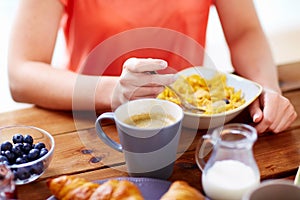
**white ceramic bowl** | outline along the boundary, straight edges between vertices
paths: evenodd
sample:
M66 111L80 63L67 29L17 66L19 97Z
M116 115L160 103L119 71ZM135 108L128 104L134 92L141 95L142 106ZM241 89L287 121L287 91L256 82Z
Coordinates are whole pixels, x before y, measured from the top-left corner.
M271 180L263 181L261 184L254 188L246 192L242 199L243 200L266 200L264 199L273 200L299 200L300 198L300 186L293 184L293 182L289 180L273 179L275 180Z
M5 154L5 150L4 152L1 145L5 142L10 142L13 146L14 144L12 139L15 134L20 134L24 136L29 134L33 140L33 144L36 144L40 142L44 144L48 151L45 155L40 155L36 158L34 160L30 160L30 158L27 162L20 164L16 164L15 161L12 163L7 163L7 165L14 174L15 184L17 185L21 185L29 183L39 178L45 171L48 167L52 159L53 154L55 146L55 142L53 136L45 130L35 127L31 126L17 125L12 126L0 127L0 145L1 151L0 155ZM22 156L14 156L14 160L16 160L16 157L21 157L25 154L27 156L29 152L25 153L24 146L22 146ZM23 145L28 142L22 142ZM8 151L13 152L13 149Z
M210 115L204 114L200 114L188 112L184 112L183 126L190 128L197 129L205 129L214 128L223 125L231 120L239 114L248 106L260 95L262 91L262 87L258 84L254 82L233 74L225 73L227 78L227 85L235 88L235 90L241 90L243 94L243 98L245 99L245 103L239 107L229 111L222 113L214 114ZM185 69L177 73L180 75L188 76L194 74L198 74L206 79L212 78L215 74L219 72L215 69L204 67L193 67Z

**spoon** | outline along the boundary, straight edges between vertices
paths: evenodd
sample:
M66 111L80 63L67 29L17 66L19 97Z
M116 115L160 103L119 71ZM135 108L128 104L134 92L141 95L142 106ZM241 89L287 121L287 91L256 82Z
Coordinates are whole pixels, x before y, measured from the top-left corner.
M164 86L169 89L176 94L176 96L180 99L182 107L183 107L185 111L187 111L195 113L204 113L206 111L205 108L203 108L195 106L187 101L184 96L173 87L170 85L166 85L168 86ZM150 71L150 74L157 74L157 72L155 71Z

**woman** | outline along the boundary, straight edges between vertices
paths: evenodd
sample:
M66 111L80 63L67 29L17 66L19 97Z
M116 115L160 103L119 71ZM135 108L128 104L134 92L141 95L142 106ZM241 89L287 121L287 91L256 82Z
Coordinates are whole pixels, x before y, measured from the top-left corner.
M32 103L45 108L66 110L77 109L95 109L101 111L109 110L131 99L150 97L154 97L163 90L163 86L171 83L175 80L172 74L165 74L151 75L144 72L164 69L171 65L171 69L179 70L190 64L201 62L201 58L195 62L169 53L168 48L175 50L177 41L173 41L174 47L168 41L168 36L163 37L160 41L168 43L166 49L158 49L153 53L151 48L146 48L139 51L138 47L129 52L119 51L123 55L104 65L98 61L95 66L88 65L86 59L96 47L105 46L105 42L109 40L106 50L115 51L121 50L120 41L114 42L114 37L122 37L122 33L127 31L150 27L163 30L173 30L196 42L203 47L205 43L205 34L209 9L212 3L216 6L230 51L233 65L236 73L262 85L264 89L262 95L248 108L259 133L270 131L277 133L287 129L295 119L297 115L291 103L281 93L278 83L277 70L272 58L271 52L257 17L252 0L229 0L225 1L217 0L213 2L209 0L182 0L175 3L171 0L151 0L145 1L133 0L115 1L87 0L83 1L79 0L27 0L20 2L20 7L12 33L9 54L9 73L11 93L15 101ZM66 71L51 67L51 62L55 45L56 37L61 24L64 28L69 56ZM96 52L105 59L111 55L102 50ZM128 40L124 40L125 46L133 44ZM139 59L129 59L132 57L139 57ZM143 38L140 38L139 42L143 42Z

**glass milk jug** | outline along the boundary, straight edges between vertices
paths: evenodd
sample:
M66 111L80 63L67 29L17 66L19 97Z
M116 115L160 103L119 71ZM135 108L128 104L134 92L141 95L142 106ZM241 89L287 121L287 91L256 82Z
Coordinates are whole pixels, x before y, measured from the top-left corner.
M236 124L229 124L215 129L209 134L204 135L197 146L196 151L196 160L198 165L202 172L202 184L205 194L212 199L233 200L237 199L237 200L241 199L245 192L256 186L260 183L260 173L253 155L253 151L252 149L253 145L257 139L257 134L256 129L248 125L235 123ZM210 157L206 163L207 157Z

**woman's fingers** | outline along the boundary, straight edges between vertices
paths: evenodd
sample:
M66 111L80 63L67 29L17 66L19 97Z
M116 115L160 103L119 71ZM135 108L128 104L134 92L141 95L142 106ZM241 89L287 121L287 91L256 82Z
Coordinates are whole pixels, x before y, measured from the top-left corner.
M164 90L164 87L162 86L157 86L153 87L142 87L128 88L123 91L123 93L124 97L128 100L131 100L143 98L156 98L156 96Z
M276 92L269 90L264 90L264 91L260 97L259 106L262 109L263 113L262 119L257 121L256 124L255 128L257 129L258 133L262 133L268 131L275 133L278 133L283 131L286 129L293 123L297 116L297 114L293 106L289 100L280 94ZM252 116L256 115L255 114L253 115L254 111L251 115ZM251 114L251 109L250 112Z
M140 73L152 71L155 71L165 69L168 65L169 64L165 61L161 59L143 58L128 58L130 59L126 60L123 66L123 68L128 70L129 72Z
M164 90L164 86L171 84L175 81L176 77L175 74L151 74L148 72L155 71L165 69L168 65L166 61L160 59L144 58L129 58L123 65L123 70L118 83L113 94L112 103L114 109L121 104L126 102L130 100L142 98L155 98L158 94Z
M175 75L171 74L155 74L143 73L139 73L127 72L122 76L119 83L125 87L129 86L142 87L149 86L147 87L155 86L159 86L168 85L174 82L175 80Z
M263 117L263 115L260 105L259 99L257 99L249 106L249 110L250 116L251 116L254 123L257 123L261 121Z

